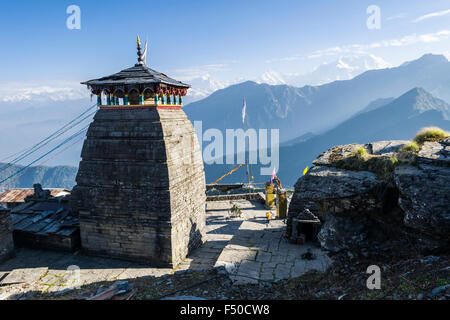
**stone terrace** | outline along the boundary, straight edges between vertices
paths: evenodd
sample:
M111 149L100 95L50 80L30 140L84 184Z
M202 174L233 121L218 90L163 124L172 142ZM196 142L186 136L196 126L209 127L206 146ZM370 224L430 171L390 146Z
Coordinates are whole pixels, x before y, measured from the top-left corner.
M324 252L312 245L296 245L288 243L283 236L285 229L284 220L266 220L266 210L260 201L233 200L229 201L207 201L207 241L202 247L195 250L175 269L150 268L135 263L117 260L86 256L79 253L72 254L26 249L16 249L16 257L0 264L0 300L13 294L35 290L53 292L60 291L73 284L67 283L68 267L72 265L79 266L82 285L103 281L110 281L149 276L159 277L174 272L189 269L205 269L217 266L225 266L235 284L255 283L259 280L275 281L281 279L296 277L312 269L324 271L331 262ZM229 210L234 203L242 209L241 217L233 218ZM309 247L316 256L315 260L304 260L300 257Z

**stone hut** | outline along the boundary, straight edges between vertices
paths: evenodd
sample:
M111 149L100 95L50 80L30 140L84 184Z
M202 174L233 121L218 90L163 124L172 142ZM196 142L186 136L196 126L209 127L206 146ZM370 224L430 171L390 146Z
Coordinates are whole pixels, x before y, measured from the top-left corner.
M110 76L84 82L97 98L99 108L89 129L83 146L79 168L76 180L77 184L72 191L71 203L73 211L79 215L82 248L88 253L138 261L161 267L174 267L184 259L191 250L201 245L205 238L205 179L201 154L193 126L182 109L182 98L190 86L146 67L145 53L141 53L140 42L138 36L138 63L132 67ZM102 103L106 96L106 105Z

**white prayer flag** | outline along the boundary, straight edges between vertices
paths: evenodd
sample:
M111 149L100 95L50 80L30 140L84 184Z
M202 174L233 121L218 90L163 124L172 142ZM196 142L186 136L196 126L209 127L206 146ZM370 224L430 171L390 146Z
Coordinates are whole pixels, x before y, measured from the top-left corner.
M142 60L144 63L145 64L146 64L147 48L147 40L146 40L143 53L142 54Z
M242 113L242 120L243 124L245 123L246 109L246 101L244 97L244 99Z

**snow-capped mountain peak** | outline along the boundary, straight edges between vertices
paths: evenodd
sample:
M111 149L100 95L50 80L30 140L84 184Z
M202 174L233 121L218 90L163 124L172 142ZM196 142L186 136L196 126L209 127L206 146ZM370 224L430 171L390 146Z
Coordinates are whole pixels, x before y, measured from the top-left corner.
M287 84L287 83L284 78L281 74L275 71L265 71L260 77L255 80L255 82L260 83L265 83L271 85Z
M389 68L391 65L380 57L370 54L357 54L352 55L342 56L336 60L320 64L311 72L304 74L288 74L277 72L272 70L264 72L261 76L256 79L255 82L260 83L266 83L271 85L286 84L295 86L314 85L319 85L338 80L348 80L364 72L369 70Z

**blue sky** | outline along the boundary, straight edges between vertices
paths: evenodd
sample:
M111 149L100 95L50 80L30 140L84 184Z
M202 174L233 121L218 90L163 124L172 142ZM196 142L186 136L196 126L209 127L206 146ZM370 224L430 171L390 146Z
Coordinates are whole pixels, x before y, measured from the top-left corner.
M148 65L175 77L192 77L206 73L213 74L216 78L224 80L255 77L267 70L276 70L282 72L305 72L325 61L330 61L340 55L363 51L373 53L393 65L414 59L427 52L450 53L450 1L373 1L357 0L353 1L247 0L207 1L201 0L179 1L170 0L160 1L147 0L109 1L53 0L2 2L0 16L2 49L0 55L1 82L21 82L81 81L116 72L135 63L136 59L135 40L137 32L150 43ZM81 8L81 30L70 30L66 28L66 8L73 3ZM369 30L366 25L368 5L377 4L381 10L381 29Z

